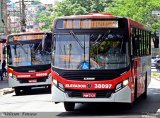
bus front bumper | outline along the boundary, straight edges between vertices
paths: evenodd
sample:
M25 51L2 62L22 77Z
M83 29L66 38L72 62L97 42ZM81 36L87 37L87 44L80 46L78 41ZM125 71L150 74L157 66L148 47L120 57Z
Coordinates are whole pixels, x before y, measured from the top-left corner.
M112 95L108 98L86 98L70 97L66 94L68 93L66 93L57 88L56 86L52 85L52 101L55 102L73 102L77 103L92 102L114 102L127 103L131 103L131 91L129 87L127 86L118 91L114 93L112 93Z
M21 80L12 78L13 77L9 77L8 80L9 86L13 88L16 87L33 86L31 87L38 86L44 86L51 85L51 79L47 77L43 78L43 81L40 82L36 81L38 82L34 82L34 80L39 80L37 79L28 79L26 78L22 80L21 78ZM29 80L33 80L33 82L29 82Z

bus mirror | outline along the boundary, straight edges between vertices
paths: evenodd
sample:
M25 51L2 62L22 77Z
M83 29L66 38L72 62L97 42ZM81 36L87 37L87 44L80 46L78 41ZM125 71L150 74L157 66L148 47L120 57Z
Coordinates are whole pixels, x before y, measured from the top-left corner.
M42 40L42 50L44 50L45 46L45 44L46 34L45 34Z

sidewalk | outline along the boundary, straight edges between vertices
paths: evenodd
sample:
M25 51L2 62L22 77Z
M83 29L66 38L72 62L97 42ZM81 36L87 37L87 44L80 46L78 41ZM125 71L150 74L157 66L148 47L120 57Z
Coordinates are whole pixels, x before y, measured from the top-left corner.
M0 79L0 97L1 95L5 95L5 94L14 92L14 90L13 89L9 87L8 82L8 81L7 77L4 77L2 81Z

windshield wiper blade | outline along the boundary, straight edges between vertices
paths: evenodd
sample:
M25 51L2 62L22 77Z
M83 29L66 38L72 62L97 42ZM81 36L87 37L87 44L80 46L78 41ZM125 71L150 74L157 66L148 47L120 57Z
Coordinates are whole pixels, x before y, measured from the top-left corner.
M20 46L25 53L28 54L28 52L24 49L23 45L19 42L16 43L19 43Z
M78 38L73 31L70 31L70 35L71 33L72 35L77 42L80 46L83 50L84 48L84 47L80 42Z
M110 33L110 30L108 30L108 31L103 34L105 35L102 35L96 39L94 44L92 45L96 45L97 43L100 44L101 42L101 40L99 39L103 39L107 34L107 37ZM97 42L98 40L99 42ZM99 41L99 40L100 40L100 41Z
M42 42L46 37L48 35L45 35L42 40L37 47L33 53L34 54L35 54L42 43ZM43 50L43 49L42 48L42 50Z

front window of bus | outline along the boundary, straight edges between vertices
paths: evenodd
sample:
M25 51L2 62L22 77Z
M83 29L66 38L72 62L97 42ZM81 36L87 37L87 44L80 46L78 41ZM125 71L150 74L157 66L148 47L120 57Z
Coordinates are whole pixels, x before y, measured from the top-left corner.
M8 51L8 57L7 55L8 59L8 64L12 66L26 66L39 65L50 64L51 60L51 44L46 42L44 48L42 48L42 40L37 40L39 41L21 41L20 43L20 41L9 43L7 51Z
M74 34L56 34L55 37L55 47L53 52L54 52L52 56L53 62L54 67L71 70L85 70L90 69L94 70L105 69L118 69L127 67L129 65L128 48L128 43L125 42L124 37L123 35L118 35L120 34L115 35L103 33L101 34L78 34L72 33Z
M54 66L59 68L68 69L76 69L80 68L81 64L86 62L88 65L89 59L89 35L74 35L67 34L69 35L55 35L56 42L55 45L55 49L53 53L54 54L53 61Z

